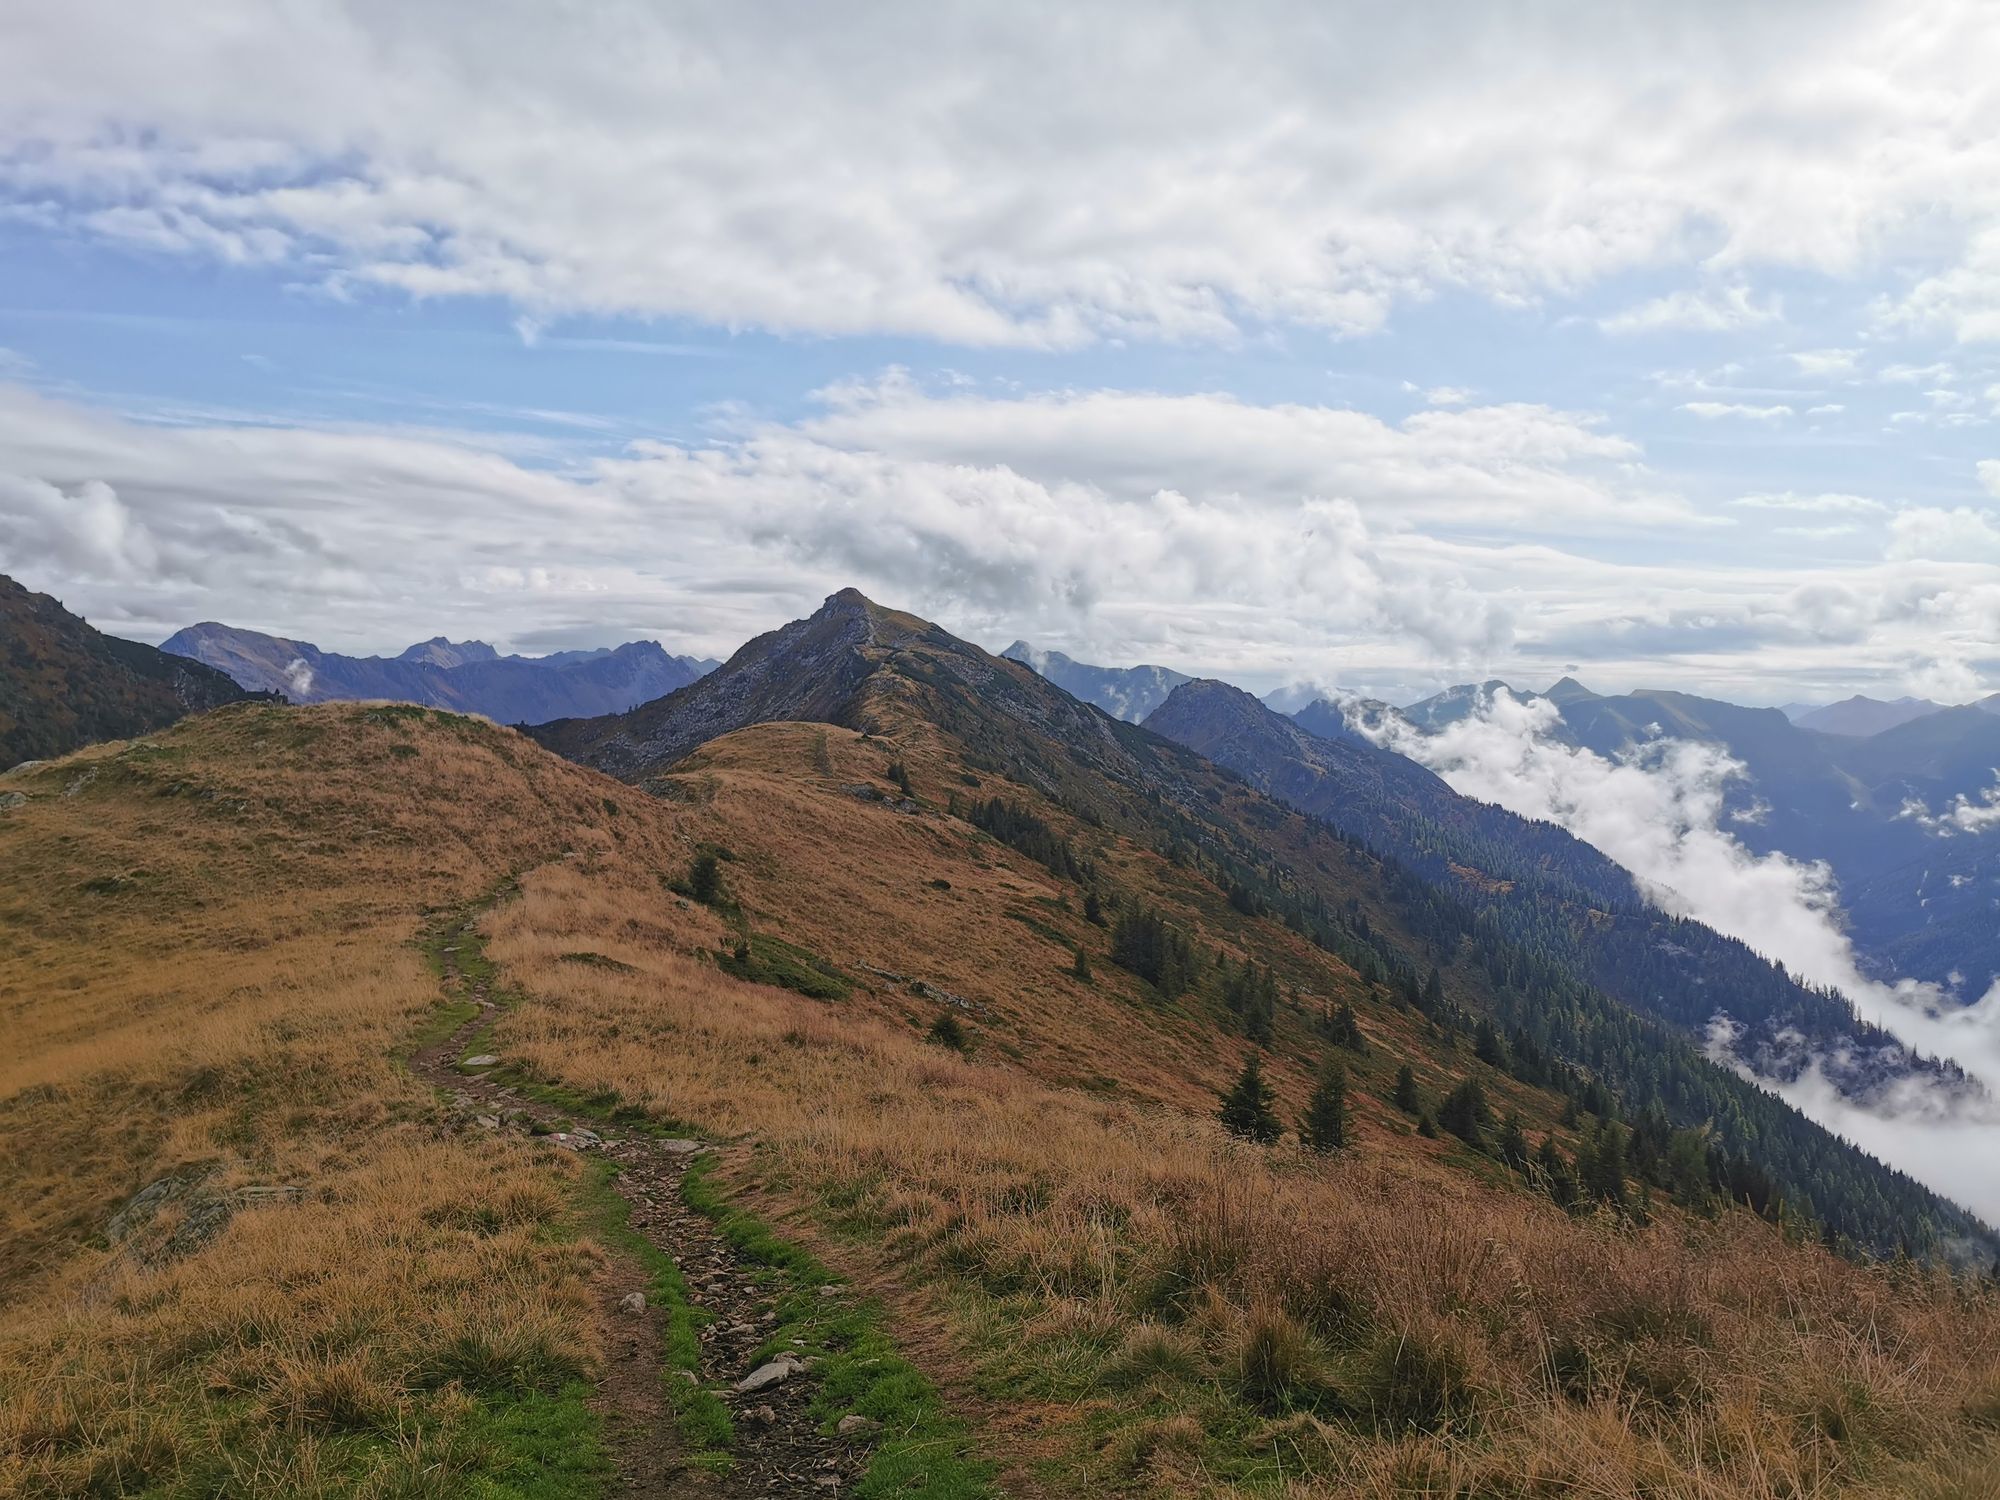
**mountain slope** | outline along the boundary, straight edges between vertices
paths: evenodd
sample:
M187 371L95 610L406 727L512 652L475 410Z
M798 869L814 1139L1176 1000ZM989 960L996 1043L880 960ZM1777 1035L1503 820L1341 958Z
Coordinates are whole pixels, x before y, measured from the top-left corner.
M1430 924L1446 909L1384 862L1182 749L1075 702L1019 668L867 606L866 676L847 708L863 728L778 721L711 739L637 793L488 723L405 706L272 707L209 717L10 780L28 800L0 818L0 994L11 1009L0 1091L9 1186L0 1301L0 1489L209 1495L254 1472L258 1493L594 1494L620 1425L675 1420L658 1390L723 1391L744 1373L712 1295L711 1256L649 1282L623 1225L723 1214L734 1266L773 1283L779 1343L809 1357L774 1402L886 1416L883 1429L823 1443L842 1491L986 1497L963 1446L998 1460L1006 1493L1320 1500L1449 1485L1464 1494L1777 1496L1767 1477L1836 1474L1853 1500L1960 1491L2000 1454L1987 1424L2000 1313L1969 1281L1847 1264L1800 1236L1799 1207L1727 1153L1711 1187L1699 1132L1662 1133L1533 1047L1537 1021L1633 1049L1660 1078L1674 1074L1648 1026L1574 988L1509 1000L1488 985L1474 938ZM1297 1121L1323 1061L1346 1065L1349 1141L1331 1156L1228 1138L1214 1111L1242 1065L1264 973L1276 991L1262 1053L1282 1124ZM769 1492L756 1405L690 1400L640 1471L720 1498ZM493 1083L606 1137L549 1137L453 1103L391 1057L468 1019ZM1624 1201L1565 1212L1506 1147L1509 1115L1564 1166L1620 1142ZM642 1130L711 1143L683 1202L634 1177L627 1148ZM1185 986L1161 985L1124 965L1147 913L1190 941ZM1492 1112L1475 1145L1429 1122L1469 1082ZM1719 1097L1718 1130L1784 1134L1748 1090ZM127 1238L104 1227L158 1182L187 1193ZM940 1385L968 1395L962 1431L910 1428ZM772 697L803 692L785 660L765 661ZM713 855L712 906L677 893ZM479 983L442 990L424 958ZM1501 1040L1472 1020L1511 1004ZM1406 1063L1421 1113L1393 1102ZM1855 1157L1821 1134L1829 1175ZM1363 1046L1337 1042L1349 1006Z
M1005 658L1022 662L1075 697L1125 721L1139 723L1180 684L1190 679L1184 674L1149 664L1130 668L1106 668L1077 662L1060 652L1038 649L1019 639L1000 654Z
M1449 889L1252 791L1175 742L1084 705L1018 663L994 657L917 618L878 607L851 590L832 596L816 615L754 640L708 679L626 715L542 726L528 732L552 748L628 780L666 791L668 772L700 765L695 746L756 724L805 719L896 739L945 737L973 774L999 773L1072 820L1169 853L1200 875L1217 899L1274 916L1346 965L1410 996L1439 952L1473 1006L1443 1001L1434 1024L1467 1029L1482 1010L1528 1050L1628 1093L1633 1112L1658 1109L1677 1126L1710 1122L1730 1149L1759 1152L1789 1192L1862 1244L1893 1244L1901 1223L1962 1224L1983 1243L1985 1231L1911 1181L1852 1151L1768 1095L1707 1060L1690 1039L1641 1018L1599 989L1578 953L1496 930L1466 892ZM1630 882L1608 862L1579 860L1575 840L1548 826L1525 849L1494 839L1493 866L1520 876L1562 856L1548 879L1597 880L1604 889L1577 902L1576 921L1598 901L1632 900ZM1521 835L1520 821L1464 801L1421 769L1374 751L1353 756L1377 786L1419 786L1450 819L1497 815L1510 840ZM1788 1007L1814 1021L1813 998L1743 950L1741 977L1761 986L1737 1001L1754 1022ZM1651 925L1632 929L1622 954L1649 974L1685 967L1679 948L1658 949ZM1819 1021L1860 1039L1869 1035L1839 1002L1820 997ZM1408 818L1400 797L1366 789L1356 799L1378 819ZM1272 726L1287 722L1239 694ZM1893 1060L1869 1055L1857 1067L1885 1066ZM1728 948L1723 939L1690 929L1701 941Z
M0 576L0 770L23 760L53 757L94 742L133 737L159 729L186 715L251 696L223 673L141 644L102 634L47 595L33 593L10 578Z
M1887 701L1856 695L1846 700L1792 715L1792 721L1800 727L1818 732L1865 738L1935 712L1944 706L1928 700L1908 697Z
M1946 849L1939 831L1912 814L1912 807L1940 812L1961 798L1979 799L2000 776L2000 718L1980 704L1931 712L1865 736L1817 732L1773 709L1751 709L1676 692L1648 691L1605 697L1567 679L1543 697L1557 706L1556 739L1614 759L1662 738L1716 744L1743 768L1723 792L1722 818L1731 836L1757 855L1779 852L1803 862L1825 861L1835 873L1856 946L1866 966L1885 979L1908 977L1961 987L1974 998L2000 975L2000 929L1966 915L2000 880L2000 839ZM1500 684L1452 689L1405 712L1412 722L1433 730L1468 714Z
M1816 1057L1847 1092L1865 1098L1915 1073L1955 1089L1970 1088L1955 1067L1916 1065L1888 1033L1860 1019L1846 1001L1796 982L1743 944L1652 908L1622 867L1562 829L1459 796L1426 769L1369 745L1323 739L1226 684L1198 680L1179 689L1146 725L1249 777L1252 784L1393 856L1435 885L1479 901L1512 941L1553 956L1641 1013L1658 1016L1700 1040L1719 1015L1741 1026L1737 1053L1762 1074L1790 1081Z
M248 687L282 691L295 702L385 699L480 714L505 723L538 723L554 718L617 712L673 691L700 676L705 664L667 654L656 642L633 642L608 650L561 653L543 658L503 657L483 641L455 643L440 637L410 647L397 656L360 658L322 651L312 644L208 622L174 633L160 649L208 663Z

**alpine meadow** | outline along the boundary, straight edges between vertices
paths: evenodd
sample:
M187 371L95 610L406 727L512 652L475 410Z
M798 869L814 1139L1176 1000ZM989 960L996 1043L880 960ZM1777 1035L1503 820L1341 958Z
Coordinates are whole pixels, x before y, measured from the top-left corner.
M2000 37L1973 3L1240 7L511 5L24 0L0 13L0 1291L0 1497L156 1500L1059 1500L1991 1500L2000 1494Z

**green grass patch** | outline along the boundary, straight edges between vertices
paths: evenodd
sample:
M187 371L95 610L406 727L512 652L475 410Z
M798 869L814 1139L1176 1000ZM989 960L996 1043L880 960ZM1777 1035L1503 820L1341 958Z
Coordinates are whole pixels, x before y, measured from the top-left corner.
M883 1424L866 1469L852 1493L861 1497L918 1497L922 1500L984 1500L997 1495L991 1465L975 1456L966 1428L948 1415L933 1384L897 1352L878 1303L821 1295L836 1279L809 1253L773 1233L760 1219L730 1206L710 1178L711 1158L693 1164L682 1179L683 1200L710 1219L741 1255L778 1273L783 1283L775 1307L779 1320L762 1354L791 1350L811 1361L816 1388L811 1410L828 1431L844 1414L859 1413Z
M754 933L738 951L720 950L717 963L725 972L749 981L789 989L813 999L843 1000L851 993L853 980L829 962L803 948L770 935Z
M715 1470L725 1464L735 1436L730 1413L719 1398L686 1375L698 1375L701 1348L698 1331L711 1318L690 1301L685 1281L673 1260L629 1224L629 1205L613 1188L614 1167L608 1162L593 1159L584 1201L589 1224L606 1242L631 1254L648 1273L648 1299L665 1313L662 1347L664 1389L690 1453L689 1465Z

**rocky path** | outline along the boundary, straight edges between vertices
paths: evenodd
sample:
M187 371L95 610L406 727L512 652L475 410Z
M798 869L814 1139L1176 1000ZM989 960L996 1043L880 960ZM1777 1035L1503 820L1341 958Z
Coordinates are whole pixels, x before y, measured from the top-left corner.
M748 1497L839 1494L851 1487L867 1465L867 1433L825 1437L807 1410L814 1391L811 1365L769 1345L777 1322L769 1269L744 1261L711 1221L683 1202L681 1179L707 1146L585 1121L530 1098L484 1068L470 1066L464 1051L493 1020L496 1008L482 981L468 978L457 957L462 946L475 942L468 924L448 937L443 953L448 991L479 1009L449 1036L415 1052L412 1071L441 1091L470 1128L531 1133L552 1148L599 1155L615 1165L612 1186L629 1207L631 1227L678 1264L699 1326L700 1356L695 1372L672 1371L666 1364L665 1309L651 1305L645 1291L650 1278L636 1256L615 1254L596 1288L605 1335L605 1363L597 1396L625 1496L637 1497ZM727 1465L697 1459L681 1438L666 1381L692 1380L714 1392L729 1411L735 1431Z

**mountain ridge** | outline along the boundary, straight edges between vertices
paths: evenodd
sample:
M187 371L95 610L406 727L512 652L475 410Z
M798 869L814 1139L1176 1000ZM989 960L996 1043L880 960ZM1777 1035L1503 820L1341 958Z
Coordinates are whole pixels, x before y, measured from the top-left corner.
M297 702L385 699L482 714L503 723L541 722L551 718L618 711L668 693L699 676L703 663L669 654L655 642L637 641L599 650L557 653L545 658L505 656L483 641L453 642L442 636L414 644L394 657L356 657L322 650L311 643L209 621L176 631L159 648L220 669L245 687L281 691Z

